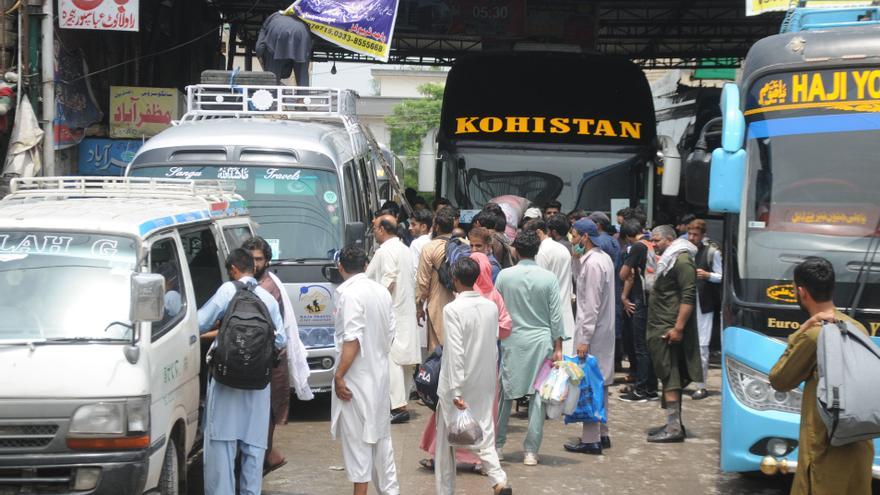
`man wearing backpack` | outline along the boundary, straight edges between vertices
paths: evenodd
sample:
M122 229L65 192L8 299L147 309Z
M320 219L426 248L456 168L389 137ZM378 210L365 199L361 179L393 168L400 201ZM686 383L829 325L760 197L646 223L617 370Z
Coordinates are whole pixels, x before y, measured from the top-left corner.
M443 307L453 299L452 291L446 287L440 282L439 271L446 258L446 245L455 226L454 210L450 207L441 207L437 212L434 219L434 238L422 248L416 279L416 301L417 319L419 324L424 322L427 330L428 344L428 353L433 352L435 346L443 344Z
M335 343L339 356L334 378L331 402L331 433L334 439L340 439L347 476L354 485L354 495L366 495L371 479L376 485L377 491L383 495L399 495L400 490L397 477L390 431L389 357L395 332L395 321L392 298L387 288L365 276L366 256L361 247L349 246L342 249L337 267L344 281L336 290Z
M871 493L872 465L874 454L873 441L861 440L839 446L832 446L829 442L827 428L820 415L817 403L817 345L824 322L843 321L848 327L869 334L862 325L837 310L832 298L835 282L834 268L828 260L812 256L800 263L794 270L794 280L799 306L811 316L798 330L789 336L787 348L770 372L769 378L772 388L785 393L799 386L801 382L805 382L802 401L799 438L798 465L791 491L792 495L811 494L819 495L828 494L866 495Z
M211 370L206 399L204 430L204 490L206 495L226 495L234 493L257 495L261 493L263 465L270 418L270 379L273 362L272 348L279 350L286 346L286 337L279 307L272 295L260 287L254 277L254 261L250 252L240 247L231 251L226 260L226 267L230 281L223 284L198 312L200 333L205 333L214 328L217 320L222 318L217 337L209 352ZM241 456L240 491L236 493L235 462L237 453ZM257 357L247 361L238 357L245 354Z

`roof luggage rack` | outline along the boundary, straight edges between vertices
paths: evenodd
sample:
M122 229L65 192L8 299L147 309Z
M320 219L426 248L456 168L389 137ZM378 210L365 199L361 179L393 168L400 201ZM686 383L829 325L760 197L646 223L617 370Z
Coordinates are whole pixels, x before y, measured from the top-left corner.
M105 177L61 176L52 177L13 178L10 184L10 193L2 201L26 199L102 198L190 199L194 198L214 202L241 201L241 196L235 193L235 185L233 181L175 179L140 177Z
M199 84L187 86L187 111L179 122L184 122L218 118L266 117L283 118L324 118L353 117L356 113L356 93L350 90L316 87L281 86L267 85L249 85L245 86L214 84Z

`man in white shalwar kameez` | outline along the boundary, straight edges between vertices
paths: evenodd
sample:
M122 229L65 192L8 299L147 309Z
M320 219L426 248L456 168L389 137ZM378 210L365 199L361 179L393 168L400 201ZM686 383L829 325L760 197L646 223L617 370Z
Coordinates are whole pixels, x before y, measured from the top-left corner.
M261 494L263 464L270 418L270 386L257 390L247 390L230 387L210 378L208 384L203 431L204 437L204 490L206 495L226 495L236 493L235 466L236 455L240 452L241 468L238 493L245 495L257 495ZM254 286L254 292L266 306L275 328L275 348L282 349L287 344L283 322L277 302L268 292L258 286L254 274L253 258L249 251L239 248L232 251L226 259L226 267L230 279ZM233 282L225 282L217 291L198 311L199 330L203 334L209 333L218 319L222 318L237 289Z
M495 494L511 494L506 474L501 467L495 448L495 437L493 416L497 382L496 375L498 324L498 309L494 303L472 289L480 273L479 264L470 258L460 258L453 266L452 275L458 297L444 307L444 326L445 344L443 350L438 390L436 449L435 454L435 482L437 495L453 495L455 491L455 478L456 472L455 449L449 443L447 435L459 409L467 409L479 424L483 433L482 442L470 447L478 453L485 473L490 479Z
M562 321L565 333L563 341L563 353L568 356L573 355L573 338L575 330L575 322L572 304L573 289L572 276L572 258L571 253L566 247L549 236L545 220L539 218L526 223L526 229L536 232L541 241L535 261L538 266L551 272L557 277L560 289L560 295L562 315Z
M410 418L407 405L409 395L408 378L413 374L414 366L421 362L421 353L417 331L415 300L415 279L412 270L411 251L397 236L397 221L392 215L384 215L375 219L373 226L374 237L380 245L369 264L366 271L367 277L385 287L392 296L396 328L389 357L389 370L392 424L407 422Z
M400 495L390 433L390 406L388 360L395 329L392 299L386 288L370 279L363 273L366 267L366 256L362 248L350 245L341 251L338 267L344 281L336 290L335 341L339 357L334 379L331 407L331 432L334 438L341 440L344 460L348 478L354 484L354 495L366 495L369 481L374 481L381 495Z

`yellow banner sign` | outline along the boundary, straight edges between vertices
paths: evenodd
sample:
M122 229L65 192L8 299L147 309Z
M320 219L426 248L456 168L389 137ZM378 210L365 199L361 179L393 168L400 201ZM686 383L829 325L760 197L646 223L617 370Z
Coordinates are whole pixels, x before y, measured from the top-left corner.
M746 16L753 16L768 12L783 12L798 6L798 0L746 0ZM860 7L872 5L872 0L866 0L861 1L855 0L849 1L845 0L815 0L806 2L806 7L813 8L831 8Z
M760 80L751 90L744 115L789 110L797 110L813 108L827 108L841 111L874 112L880 111L880 69L849 69L791 73L769 76Z
M493 134L497 133L508 134L573 134L587 136L598 136L617 137L627 139L641 139L642 122L616 121L604 119L556 117L499 117L495 116L481 117L456 117L455 135L476 134Z
M171 125L172 120L178 119L183 105L180 92L173 88L129 87L117 86L111 86L110 93L110 137L117 138L137 138L154 136Z

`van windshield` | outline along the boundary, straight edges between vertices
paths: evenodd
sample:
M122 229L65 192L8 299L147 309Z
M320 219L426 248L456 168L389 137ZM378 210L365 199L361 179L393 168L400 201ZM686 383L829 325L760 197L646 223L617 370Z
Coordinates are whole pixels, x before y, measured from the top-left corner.
M295 167L248 164L240 166L151 166L131 169L130 175L137 176L201 179L216 179L233 180L236 184L236 192L246 198L251 217L258 223L257 233L268 241L272 248L274 260L306 259L332 259L334 252L342 247L344 222L339 184L336 173L332 171Z
M136 264L135 241L129 238L99 234L35 231L0 231L0 334L0 344L18 341L39 341L65 343L100 341L129 341L131 336L128 324L130 300L130 278Z

